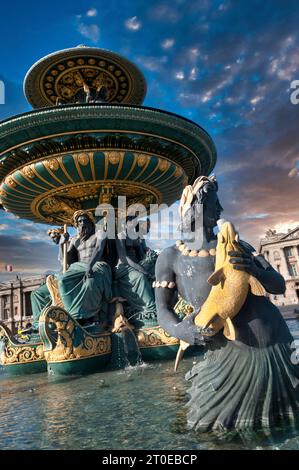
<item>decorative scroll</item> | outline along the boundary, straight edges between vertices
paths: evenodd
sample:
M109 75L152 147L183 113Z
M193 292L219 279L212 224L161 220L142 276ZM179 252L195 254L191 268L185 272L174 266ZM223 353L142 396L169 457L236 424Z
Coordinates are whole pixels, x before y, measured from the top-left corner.
M139 348L145 348L158 346L173 345L179 345L179 340L171 336L161 327L157 326L158 327L144 328L137 331L136 332L137 337L138 341Z
M19 343L15 340L13 338L12 334L8 328L4 324L0 323L0 342L3 342L4 346L3 350L0 353L0 361L1 365L21 364L29 363L37 361L45 360L44 354L43 347L42 343Z
M107 354L111 352L111 338L110 333L93 334L89 334L80 326L76 320L72 319L69 315L63 308L56 306L52 306L46 308L43 312L40 319L40 333L45 346L45 357L48 362L62 362L71 360L103 355Z

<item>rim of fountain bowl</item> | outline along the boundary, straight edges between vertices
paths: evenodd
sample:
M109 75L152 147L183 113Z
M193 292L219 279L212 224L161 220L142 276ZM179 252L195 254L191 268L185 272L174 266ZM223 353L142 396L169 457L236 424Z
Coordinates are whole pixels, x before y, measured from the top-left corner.
M105 119L110 117L114 119L117 116L103 116L95 114L97 110L103 110L111 112L116 111L120 114L118 117L133 122L135 112L135 121L139 122L142 115L144 116L146 122L141 125L148 124L157 126L157 130L161 138L167 139L163 132L159 133L159 126L163 125L167 128L174 128L181 131L186 138L177 142L184 144L188 139L188 145L193 151L201 166L204 166L202 173L210 174L215 166L217 159L217 151L213 140L209 133L202 127L193 121L183 116L162 109L139 105L96 103L84 103L80 104L72 104L36 109L25 112L0 121L0 146L2 141L5 141L5 145L0 155L5 153L11 147L22 145L31 140L28 134L28 128L41 126L42 123L32 121L33 116L41 118L67 114L78 110L78 114L74 113L73 120L83 119L83 121L87 118L86 114L90 113L89 117L91 120L105 117ZM196 147L199 144L205 148L206 154L204 159L200 158L200 152L196 152ZM17 144L15 138L18 133L22 133L27 131L28 139L22 138ZM79 135L88 129L75 129ZM52 123L57 123L62 122L62 119L53 119ZM42 134L39 138L51 137L51 133L47 136ZM8 142L10 136L13 136L14 142ZM134 133L134 129L125 129L129 132ZM2 170L6 169L4 161L2 165ZM131 110L131 114L127 112ZM10 168L7 175L11 170Z

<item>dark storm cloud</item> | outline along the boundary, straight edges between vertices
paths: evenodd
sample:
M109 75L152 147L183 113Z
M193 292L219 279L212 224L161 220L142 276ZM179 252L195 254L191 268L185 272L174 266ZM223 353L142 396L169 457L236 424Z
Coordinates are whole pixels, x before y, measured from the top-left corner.
M47 270L56 270L59 266L57 259L58 255L57 247L56 247L48 242L38 241L29 241L18 236L6 235L0 234L0 259L1 271L3 271L3 265L8 264L12 265L15 272L24 270L29 272L32 271L42 273Z

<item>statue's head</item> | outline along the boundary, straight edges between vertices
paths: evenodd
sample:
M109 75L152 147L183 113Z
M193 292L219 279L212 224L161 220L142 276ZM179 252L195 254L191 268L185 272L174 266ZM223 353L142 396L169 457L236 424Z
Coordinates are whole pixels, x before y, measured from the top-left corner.
M202 218L203 226L206 229L212 230L217 224L223 210L218 198L218 184L214 175L210 177L202 176L196 179L192 186L190 185L185 188L182 195L179 209L182 222L182 229L192 226L190 227L193 232L196 221Z
M61 228L56 228L48 230L48 234L51 239L52 240L54 244L58 245L60 240L60 238L63 233L63 229Z
M83 240L84 240L88 239L91 235L95 233L95 220L93 214L89 211L79 210L74 213L73 218L73 224L77 229L79 237Z

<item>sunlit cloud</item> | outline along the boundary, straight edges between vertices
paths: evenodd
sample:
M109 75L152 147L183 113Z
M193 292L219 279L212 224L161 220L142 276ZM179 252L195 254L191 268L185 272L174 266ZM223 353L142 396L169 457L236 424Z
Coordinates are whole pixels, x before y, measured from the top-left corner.
M198 71L197 67L193 67L190 72L189 76L189 80L195 80L197 79Z
M125 21L125 27L129 30L134 32L140 30L142 26L142 24L140 20L138 20L137 16L135 16L130 18Z
M260 101L264 98L260 96L256 96L250 100L250 103L254 105L255 105L260 102Z
M160 71L164 65L165 64L166 64L168 60L167 56L158 57L154 56L138 56L135 60L139 63L145 68L150 71L155 72Z
M175 40L172 38L168 38L161 42L161 47L164 49L169 49L173 47L175 43Z
M91 24L79 23L77 28L79 33L83 36L91 40L93 43L97 43L99 40L100 34L100 30L99 26L95 24Z
M297 176L299 176L299 164L298 162L298 166L296 166L289 171L288 176L288 177L293 178Z
M87 11L86 16L89 17L96 17L98 13L98 10L95 8L91 8Z
M175 78L178 80L183 80L185 77L185 75L183 71L179 71L175 74Z

